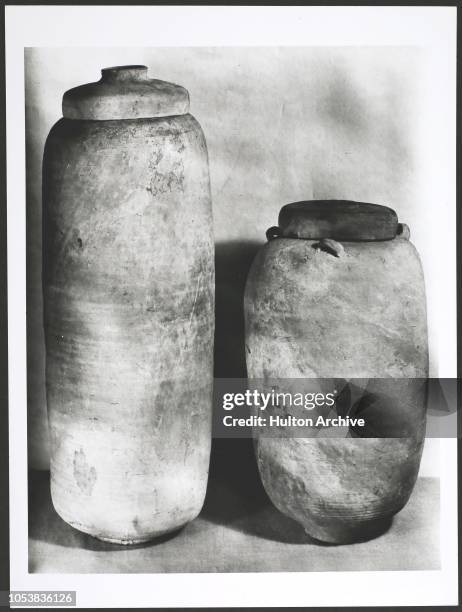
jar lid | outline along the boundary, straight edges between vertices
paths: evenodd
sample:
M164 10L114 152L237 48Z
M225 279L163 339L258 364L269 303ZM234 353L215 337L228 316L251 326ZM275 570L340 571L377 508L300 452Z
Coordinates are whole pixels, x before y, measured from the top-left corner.
M175 84L155 79L148 79L147 73L148 67L141 65L128 65L101 69L102 77L98 82L82 85L71 89L64 93L62 105L63 117L70 119L89 120L113 120L161 117L186 114L189 110L189 95L187 90Z
M396 237L399 232L399 227L397 215L393 209L381 205L342 200L316 200L292 203L284 206L279 212L279 234L285 237L308 239L314 240L328 238L340 241L377 241L390 240Z

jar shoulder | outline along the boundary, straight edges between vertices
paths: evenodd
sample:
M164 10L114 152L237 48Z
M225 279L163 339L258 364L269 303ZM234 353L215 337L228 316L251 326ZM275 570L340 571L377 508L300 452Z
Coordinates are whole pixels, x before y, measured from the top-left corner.
M83 143L96 143L104 142L108 145L133 142L143 140L148 144L150 140L170 138L174 139L185 138L191 141L195 140L205 146L205 139L201 126L192 114L143 119L107 120L103 121L95 120L78 120L62 118L55 123L48 135L45 147L45 154L50 148Z
M335 276L348 276L362 274L367 277L389 272L399 274L406 272L421 275L422 271L420 259L417 249L408 239L399 237L388 241L364 242L342 242L339 249L333 250L324 247L320 241L283 238L274 239L265 244L256 255L249 274L250 279L276 282L291 277L311 278L317 274L333 280Z

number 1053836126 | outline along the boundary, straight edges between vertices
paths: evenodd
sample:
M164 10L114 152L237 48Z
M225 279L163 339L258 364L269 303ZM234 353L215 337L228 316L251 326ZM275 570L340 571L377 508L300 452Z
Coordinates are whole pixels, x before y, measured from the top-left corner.
M0 605L13 607L18 606L27 606L31 605L36 606L60 606L76 606L76 591L4 591L0 593Z

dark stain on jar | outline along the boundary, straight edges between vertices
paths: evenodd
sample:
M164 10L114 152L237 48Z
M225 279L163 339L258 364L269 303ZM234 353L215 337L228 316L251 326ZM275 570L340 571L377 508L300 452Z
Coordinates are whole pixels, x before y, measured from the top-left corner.
M86 495L90 496L97 478L97 474L95 468L87 463L85 453L81 447L80 451L74 451L73 470L74 478L80 490Z

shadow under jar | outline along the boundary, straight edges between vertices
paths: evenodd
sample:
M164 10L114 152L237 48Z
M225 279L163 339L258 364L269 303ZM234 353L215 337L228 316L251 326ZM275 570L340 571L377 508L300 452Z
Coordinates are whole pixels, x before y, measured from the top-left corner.
M189 112L189 93L180 86L148 78L145 66L122 66L102 70L102 80L66 91L63 100L63 118L52 128L46 143L43 164L43 277L46 347L46 383L51 446L51 493L55 510L73 527L107 541L133 545L176 530L199 515L205 496L210 455L213 369L214 297L214 260L207 146L200 125Z
M386 206L335 200L302 202L287 205L280 210L279 225L267 231L268 242L256 256L248 277L245 294L246 356L249 379L262 380L269 388L276 380L280 387L300 389L307 380L321 392L338 392L335 406L336 414L364 419L365 427L351 427L333 433L333 428L308 428L306 435L257 436L255 446L258 465L263 484L271 500L280 511L299 522L313 538L332 543L347 543L371 538L381 533L389 526L391 519L408 501L417 477L425 435L428 353L425 288L419 256L409 240L409 227L399 223L395 212Z

